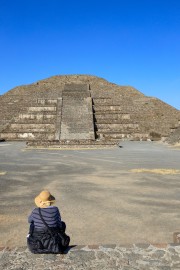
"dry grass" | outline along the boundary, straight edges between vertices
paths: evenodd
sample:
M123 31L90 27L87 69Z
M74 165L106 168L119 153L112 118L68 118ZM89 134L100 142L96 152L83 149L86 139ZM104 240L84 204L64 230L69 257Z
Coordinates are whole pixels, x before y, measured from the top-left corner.
M173 148L175 150L180 150L180 143L178 143L174 144L168 145L169 148Z
M8 172L4 172L0 171L0 176L3 175L4 175Z
M180 174L180 170L170 169L144 169L140 168L142 169L132 169L131 172L138 173L151 173L158 174L167 175L171 175Z
M180 143L176 143L174 146L175 148L180 149Z

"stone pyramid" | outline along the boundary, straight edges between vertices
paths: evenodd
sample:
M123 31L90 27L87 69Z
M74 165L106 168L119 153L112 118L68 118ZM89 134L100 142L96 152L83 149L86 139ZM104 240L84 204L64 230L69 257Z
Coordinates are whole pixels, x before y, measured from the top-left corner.
M121 140L164 140L177 129L180 124L180 111L158 99L154 97L148 97L131 86L120 86L109 82L99 77L84 75L69 75L67 76L56 76L33 83L33 84L16 87L0 97L0 139L28 141L35 145L42 144L46 145L55 144L111 144L119 142Z

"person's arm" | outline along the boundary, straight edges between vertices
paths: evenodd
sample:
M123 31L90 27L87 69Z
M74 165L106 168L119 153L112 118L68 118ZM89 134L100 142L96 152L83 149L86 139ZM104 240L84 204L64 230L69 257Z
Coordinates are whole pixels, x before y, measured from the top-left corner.
M61 221L61 217L59 209L57 207L57 214L58 212L57 218L57 222L60 228L61 227L62 227Z
M33 210L32 212L29 216L28 219L28 223L30 223L34 222L33 219Z

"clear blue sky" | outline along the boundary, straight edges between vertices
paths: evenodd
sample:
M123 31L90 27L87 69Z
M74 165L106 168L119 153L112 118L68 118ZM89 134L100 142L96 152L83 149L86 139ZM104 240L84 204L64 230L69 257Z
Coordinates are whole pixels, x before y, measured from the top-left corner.
M133 86L148 96L156 96L180 110L180 0L174 0L61 0L0 0L0 95L18 85L27 84L53 75L66 74L87 74L99 76L117 84Z

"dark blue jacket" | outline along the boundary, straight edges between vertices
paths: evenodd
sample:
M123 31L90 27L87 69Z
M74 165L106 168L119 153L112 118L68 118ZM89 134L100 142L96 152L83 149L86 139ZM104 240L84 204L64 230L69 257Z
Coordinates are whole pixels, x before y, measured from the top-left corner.
M61 227L61 218L59 210L56 206L50 206L46 208L41 208L41 210L42 216L45 221L49 227ZM30 216L28 217L28 221L29 223L33 223L35 228L44 228L45 226L39 215L39 211L37 210L40 208L35 208L32 212Z

